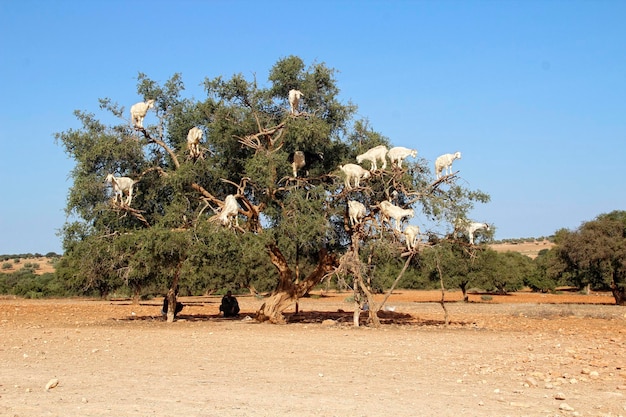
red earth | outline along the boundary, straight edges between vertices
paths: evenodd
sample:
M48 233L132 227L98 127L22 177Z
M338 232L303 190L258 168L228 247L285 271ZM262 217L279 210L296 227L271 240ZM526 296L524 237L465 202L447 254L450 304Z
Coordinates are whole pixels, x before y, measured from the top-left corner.
M218 317L219 297L183 297L185 307L177 321L168 324L160 315L160 299L135 305L130 302L75 299L45 300L0 299L0 346L0 416L460 416L626 416L626 307L615 306L610 294L544 294L524 293L487 297L471 293L469 303L461 303L458 291L444 294L450 323L445 326L440 291L398 291L388 299L380 328L364 325L353 327L351 294L333 292L300 300L298 315L294 305L287 310L288 325L272 325L251 319L264 300L253 296L239 297L242 313L236 320ZM45 390L51 380L57 385Z

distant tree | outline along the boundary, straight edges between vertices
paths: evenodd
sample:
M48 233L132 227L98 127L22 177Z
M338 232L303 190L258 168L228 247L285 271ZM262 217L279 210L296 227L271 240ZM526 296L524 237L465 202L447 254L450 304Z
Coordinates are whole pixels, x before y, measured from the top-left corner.
M549 292L553 292L558 284L558 279L552 272L550 266L555 255L555 251L548 249L542 249L538 254L538 256L533 260L534 266L533 273L526 277L523 283L534 291Z
M121 122L108 127L90 113L75 112L83 127L55 135L76 162L66 211L73 220L64 226L64 255L56 270L76 288L106 294L122 286L131 287L137 299L143 288L157 286L167 288L171 312L177 289L184 286L188 291L269 288L271 293L257 313L257 319L283 322L282 310L302 297L332 273L342 271L353 278L352 287L364 293L371 306L375 306L368 283L370 246L377 242L393 247L389 251L402 254L402 234L380 217L378 203L387 200L402 208L415 208L416 214L451 224L456 218L464 218L475 202L488 202L489 195L457 185L457 173L436 180L431 176L428 160L408 160L402 168L392 167L376 171L356 189L345 186L339 165L356 162L356 156L377 145L391 146L388 139L372 129L366 121L353 119L357 107L339 102L334 72L323 64L306 65L296 56L280 59L269 72L267 87L239 75L204 80L206 98L201 101L182 98L183 84L178 73L162 85L139 73L137 91L144 100L155 99L155 106L144 122L144 127L131 126L126 110L108 98L100 100L101 107ZM136 181L131 205L112 197L104 181L108 174L130 177ZM362 201L368 208L368 215L363 223L351 228L345 212L348 199ZM233 195L239 206L235 222L221 216L228 195ZM289 90L298 88L303 94L298 114L291 114L287 101ZM205 135L198 148L188 149L186 137L191 127L199 127ZM297 150L310 157L294 177L292 159ZM376 308L370 309L370 319L376 323ZM396 278L401 278L406 266L401 267ZM410 261L415 254L405 255Z
M469 287L472 277L471 272L476 258L476 254L481 252L472 249L467 245L458 244L458 242L443 240L435 245L425 248L422 252L421 266L429 278L432 283L439 283L442 274L444 286L448 289L459 288L463 294L463 299L466 303L469 299L467 291Z
M598 289L611 289L617 305L626 305L626 211L614 211L607 214L601 214L594 220L583 223L576 231L560 230L556 235L554 251L556 255L551 266L564 275L567 275L569 282L577 287L582 288L588 285Z
M533 273L534 267L530 258L517 252L506 252L502 253L494 251L490 249L486 249L478 256L472 272L472 281L475 285L488 291L494 291L500 294L505 294L509 292L518 290L523 287L525 278L529 276Z

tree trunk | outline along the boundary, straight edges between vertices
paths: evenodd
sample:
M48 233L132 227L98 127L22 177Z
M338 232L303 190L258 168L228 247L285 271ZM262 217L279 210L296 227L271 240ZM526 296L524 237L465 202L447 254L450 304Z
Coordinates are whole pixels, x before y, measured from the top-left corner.
M140 288L139 286L135 286L133 287L133 291L132 304L135 305L139 305L140 299Z
M167 322L170 323L174 322L175 318L177 301L177 291L180 273L182 266L183 261L180 261L175 270L174 277L171 285L168 291L167 296L168 301Z
M392 285L381 302L376 308L378 310L382 309L384 305L392 293L395 289L398 283L404 274L408 267L415 253L411 252L404 265L403 268L398 275L394 281Z
M443 273L440 265L439 258L437 258L436 261L436 265L438 272L440 280L441 294L441 298L440 303L444 312L444 316L445 326L449 326L449 320L448 311L445 302L445 288L443 278Z
M310 291L315 285L319 284L326 275L334 270L337 262L335 256L327 253L325 249L320 250L318 264L315 270L308 276L302 280L296 283L293 279L293 274L279 248L274 244L268 246L268 251L271 261L278 271L279 275L279 281L276 288L268 299L261 307L257 313L257 321L269 321L273 323L284 323L285 319L282 313L290 304Z
M176 302L176 294L174 289L173 287L168 290L167 296L168 303L167 320L168 324L173 322L175 318Z
M359 327L360 323L361 301L360 297L361 298L357 283L355 278L354 282L353 283L353 297L354 303L353 320L353 324L355 327Z
M469 298L467 292L467 283L462 283L458 285L462 291L463 299L464 302L467 303L469 302Z
M376 303L373 294L365 284L359 271L359 275L354 278L358 283L361 289L365 295L369 305L368 312L368 316L374 328L375 327L380 327L380 320L377 314L379 310L379 308Z
M624 286L620 287L613 281L611 285L612 294L613 294L616 304L617 305L622 306L626 306L626 287Z

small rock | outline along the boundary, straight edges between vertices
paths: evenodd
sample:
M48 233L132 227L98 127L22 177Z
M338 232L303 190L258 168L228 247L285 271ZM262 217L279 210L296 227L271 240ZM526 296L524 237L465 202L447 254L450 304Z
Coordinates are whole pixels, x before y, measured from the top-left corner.
M530 386L532 386L534 387L538 385L538 383L536 379L532 377L528 377L525 382Z
M574 411L574 408L570 406L566 403L562 403L559 407L560 410L567 411Z
M626 385L621 385L617 386L617 389L620 390L626 390Z
M557 400L564 400L566 399L565 395L561 392L557 392L554 397Z
M321 324L324 326L326 326L331 327L336 325L336 321L331 319L324 319Z
M54 378L53 378L46 384L45 389L47 391L48 391L53 388L54 388L58 385L59 381L58 379Z

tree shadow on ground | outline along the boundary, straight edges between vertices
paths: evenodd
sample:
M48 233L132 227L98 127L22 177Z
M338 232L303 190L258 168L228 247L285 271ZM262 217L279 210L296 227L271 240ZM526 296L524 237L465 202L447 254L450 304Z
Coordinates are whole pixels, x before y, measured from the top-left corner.
M304 312L285 314L287 323L321 323L327 320L332 320L338 323L352 325L353 321L353 312L339 311L332 312L310 311ZM407 313L386 311L378 311L378 316L382 325L397 325L420 326L436 326L445 325L445 320L422 319ZM359 325L367 325L369 321L368 312L361 312L359 319ZM448 324L462 326L473 325L473 322L452 321Z
M341 325L353 325L353 313L345 311L336 311L332 312L324 311L306 311L308 312L288 313L284 314L285 320L287 324L320 324L327 320L331 320ZM422 319L407 313L383 311L379 311L378 314L382 325L397 325L422 327L435 326L441 326L445 325L445 320L426 319ZM210 314L187 314L181 313L176 317L176 321L199 322L239 322L244 321L252 323L259 323L254 319L255 314L251 312L242 312L238 317L226 318L220 315ZM116 320L120 321L166 321L166 316L158 315L143 315L129 316L122 318ZM369 323L368 312L361 312L359 319L359 324L365 326ZM475 322L455 321L450 321L448 325L459 326L473 326Z

